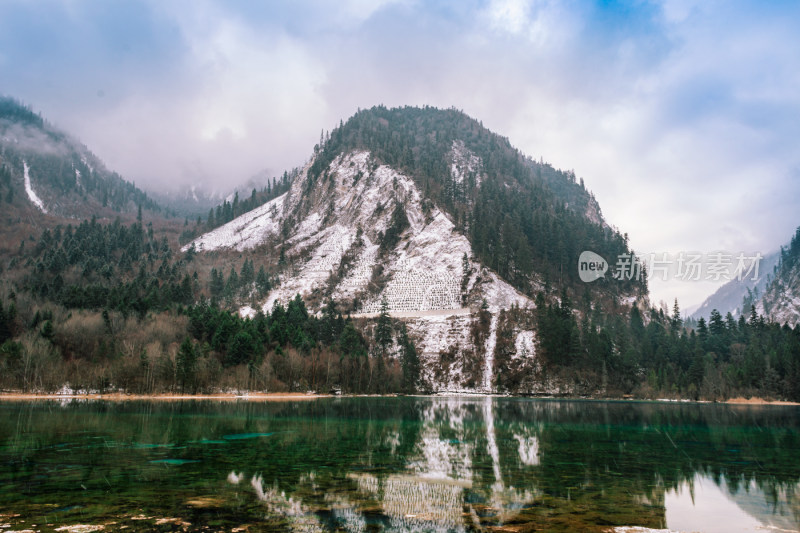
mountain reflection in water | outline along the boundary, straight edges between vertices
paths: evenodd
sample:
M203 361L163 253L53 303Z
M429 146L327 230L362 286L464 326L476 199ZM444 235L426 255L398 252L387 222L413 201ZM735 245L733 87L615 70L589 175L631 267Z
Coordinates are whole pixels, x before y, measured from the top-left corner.
M621 525L681 531L754 531L766 528L794 531L800 527L799 408L617 402L557 401L479 397L437 397L433 398L345 398L281 403L147 402L58 404L54 402L0 403L0 516L15 528L32 524L104 524L104 530L153 524L169 519L185 528L231 528L247 526L253 531L609 531Z

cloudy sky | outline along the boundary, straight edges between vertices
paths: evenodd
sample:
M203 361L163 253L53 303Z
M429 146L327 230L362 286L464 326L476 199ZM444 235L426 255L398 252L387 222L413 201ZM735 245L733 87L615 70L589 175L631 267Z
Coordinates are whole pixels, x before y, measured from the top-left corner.
M628 234L637 252L769 252L787 241L800 221L800 121L800 3L687 0L612 2L518 0L430 2L407 0L313 0L302 2L201 1L53 1L1 0L0 5L0 93L19 98L59 126L75 134L112 168L146 189L176 188L195 183L225 191L263 169L277 174L306 160L322 129L330 129L359 109L378 104L456 106L507 138L527 154L575 172L595 194L608 221ZM709 282L650 282L655 302L679 298L684 308L699 302L716 287Z

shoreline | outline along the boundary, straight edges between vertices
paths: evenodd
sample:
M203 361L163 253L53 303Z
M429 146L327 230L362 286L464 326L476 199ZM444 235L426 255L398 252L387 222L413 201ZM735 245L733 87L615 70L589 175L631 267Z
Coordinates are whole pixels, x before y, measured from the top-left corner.
M734 405L771 405L794 406L800 406L799 402L776 400L767 400L757 397L745 398L741 397L737 397L726 400L724 403Z
M107 393L64 394L54 393L30 393L4 391L0 393L0 402L5 401L65 400L124 401L265 401L305 401L328 398L365 397L395 397L395 394L377 395L346 395L291 392L281 392L277 393L261 392L194 394L133 394L117 392ZM733 405L763 406L767 405L784 406L800 406L800 402L777 400L769 400L758 397L745 398L737 397L718 402L687 400L689 399L658 399L626 398L542 397L541 399L613 401L639 401L659 403L715 403ZM467 395L473 397L494 396L501 397L538 399L534 397L518 396L508 396L476 393ZM446 393L423 396L447 397L452 395ZM456 394L452 396L461 396L464 394Z
M95 400L118 401L185 401L194 400L235 401L290 401L311 400L335 397L329 394L288 393L265 393L261 392L245 393L184 394L132 394L116 392L108 393L67 394L47 393L0 392L0 401L64 400Z

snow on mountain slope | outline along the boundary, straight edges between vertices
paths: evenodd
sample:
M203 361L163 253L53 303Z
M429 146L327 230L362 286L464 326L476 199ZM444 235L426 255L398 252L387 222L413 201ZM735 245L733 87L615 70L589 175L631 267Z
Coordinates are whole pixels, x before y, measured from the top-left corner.
M283 203L288 192L257 208L207 233L182 248L185 252L193 243L198 251L210 251L221 248L233 248L239 251L255 247L263 243L267 237L278 233L280 218L283 212Z
M450 169L451 174L454 180L457 184L461 184L468 179L473 178L476 185L480 185L481 177L480 171L481 169L481 160L467 148L462 140L454 140L450 155L451 164Z
M465 306L461 303L462 256L472 257L472 250L468 239L457 231L447 216L434 206L425 214L420 192L413 180L384 165L376 166L371 162L369 153L361 151L340 156L329 166L327 182L315 185L325 192L300 222L288 240L289 253L310 252L309 258L294 274L282 277L280 286L269 295L263 307L270 310L275 301L286 302L298 293L302 295L325 286L331 273L336 270L348 249L360 238L360 251L353 266L335 286L331 294L334 299L351 298L361 291L369 292L373 267L380 263L389 279L382 292L367 297L360 310L364 314L378 313L383 296L387 298L390 312L463 310ZM196 240L196 248L208 250L221 246L234 247L239 250L261 243L269 235L277 232L280 222L273 215L281 209L273 210L264 206ZM527 299L498 277L489 272L481 287L491 309L525 304ZM399 245L384 261L379 258L379 234L387 231L393 210L399 201L404 204L409 224ZM272 202L283 202L283 213L290 213L286 206L298 197L307 174L302 174L286 198L281 197Z
M47 214L47 210L45 207L43 202L35 192L32 187L29 172L29 167L27 162L23 161L24 175L24 184L25 190L30 201L39 208L39 210L43 213Z
M780 324L787 324L791 327L793 327L800 323L800 296L794 294L792 295L788 295L777 303L769 315L771 319Z
M800 265L795 265L795 267L784 273L772 282L763 297L756 305L757 312L780 324L788 324L791 328L800 323Z
M289 220L294 226L284 243L286 255L295 258L292 267L281 276L280 282L263 303L263 309L268 312L277 301L285 303L299 293L303 297L326 294L338 301L359 301L357 315L370 316L378 313L384 298L393 317L404 317L410 333L417 341L426 383L436 390L492 390L492 366L497 312L502 308L532 306L532 302L491 271L474 262L465 281L462 258L474 256L468 238L457 231L449 217L435 206L424 206L422 194L413 180L388 166L377 164L366 151L353 151L338 156L320 176L313 180L306 168L296 179L288 193L192 241L198 250L233 248L240 251L263 244ZM469 347L473 311L478 309L484 299L493 316L489 337L480 350L487 353L480 378L472 387L464 385L470 380L459 363L451 365L446 383L432 372L443 350ZM381 252L380 245L392 222L392 215L401 203L409 222L394 249ZM475 175L481 162L463 151L453 158L454 176ZM254 313L251 308L243 308L242 313Z

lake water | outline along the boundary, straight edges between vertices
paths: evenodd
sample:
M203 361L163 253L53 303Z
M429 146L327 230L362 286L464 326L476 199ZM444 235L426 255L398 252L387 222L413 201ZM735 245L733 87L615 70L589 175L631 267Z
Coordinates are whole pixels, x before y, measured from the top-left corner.
M618 525L682 531L797 531L800 526L800 407L535 400L499 398L334 398L287 402L54 402L0 402L0 531L351 531L609 531Z

